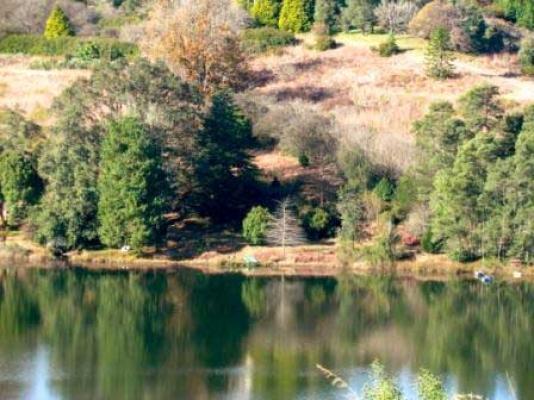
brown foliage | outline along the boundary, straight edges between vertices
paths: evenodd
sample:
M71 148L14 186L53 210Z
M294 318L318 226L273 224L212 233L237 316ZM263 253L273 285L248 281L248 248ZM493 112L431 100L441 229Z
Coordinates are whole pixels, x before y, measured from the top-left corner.
M143 49L151 58L163 60L173 72L179 75L185 80L196 83L203 92L210 93L221 87L241 88L246 80L248 72L245 56L241 49L239 32L243 25L244 20L240 12L230 0L184 0L180 1L160 0L154 6L145 28L145 37L142 44Z

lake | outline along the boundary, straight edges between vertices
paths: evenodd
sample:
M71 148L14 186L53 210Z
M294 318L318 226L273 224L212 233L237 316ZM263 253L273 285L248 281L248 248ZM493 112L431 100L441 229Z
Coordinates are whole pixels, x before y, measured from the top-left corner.
M423 367L442 377L449 393L477 393L496 400L530 400L534 398L534 285L526 283L497 283L486 286L474 281L420 282L383 277L343 277L336 279L249 279L236 275L208 276L188 270L161 272L91 272L80 269L65 270L3 269L0 273L0 399L322 399L345 399L348 392L332 387L315 365L320 364L338 373L359 394L368 378L370 364L378 359L395 378L406 399L415 399L414 375Z

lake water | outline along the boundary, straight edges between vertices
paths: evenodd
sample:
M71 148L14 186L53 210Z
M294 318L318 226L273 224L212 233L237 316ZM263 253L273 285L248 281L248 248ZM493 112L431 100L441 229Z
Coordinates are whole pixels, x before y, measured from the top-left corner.
M354 391L361 393L373 361L380 360L397 381L407 399L415 398L414 375L422 367L443 377L449 393L477 393L496 400L519 400L534 400L534 285L497 283L487 286L474 282L419 282L381 277L357 277L333 279L246 279L236 275L207 276L191 271L134 273L0 269L0 399L277 399L345 399L348 392L331 387L315 365L320 364L333 370L349 382Z

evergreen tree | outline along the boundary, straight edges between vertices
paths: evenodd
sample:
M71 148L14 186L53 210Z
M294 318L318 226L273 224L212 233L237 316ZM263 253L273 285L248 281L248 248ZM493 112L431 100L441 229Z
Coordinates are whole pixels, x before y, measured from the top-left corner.
M212 99L212 104L204 123L204 127L199 133L197 139L197 154L195 158L196 181L197 185L195 202L202 213L220 221L242 216L254 201L256 184L256 169L253 165L248 150L253 145L252 128L250 120L245 117L234 101L231 93L224 91L216 94Z
M434 30L431 35L426 54L426 71L428 76L437 79L445 79L449 78L453 75L454 69L453 61L454 59L452 51L453 48L449 31L446 29L441 27Z
M22 222L20 221L26 217L29 206L36 203L42 191L42 182L36 171L30 158L23 154L13 151L6 151L0 155L0 193L8 213L8 221L10 224Z
M242 232L243 236L250 244L257 245L263 244L265 241L265 237L268 226L271 219L271 216L267 208L256 206L251 209L242 223Z
M297 33L298 32L308 31L311 27L313 20L313 4L311 0L283 0L282 7L280 12L279 25L280 29Z
M359 29L365 32L373 32L374 27L377 23L377 18L374 12L374 10L378 2L374 0L348 0L346 5L341 12L341 25L344 31L347 32L352 29Z
M98 180L98 189L99 195L98 210L99 234L101 242L110 247L116 248L125 244L129 245L134 249L139 250L145 245L152 244L156 242L161 229L166 203L167 188L165 176L162 167L161 151L159 147L149 135L146 128L136 119L131 117L127 117L110 123L107 135L103 141L101 149L100 172Z
M514 237L511 251L514 256L519 258L526 262L532 262L534 254L534 146L534 106L530 106L525 113L525 121L521 132L517 140L515 148L513 183L514 190L512 193L509 206L515 214L513 222L514 228Z
M70 36L74 35L74 31L68 18L64 12L59 6L55 6L53 9L46 22L44 34L45 38L49 39L53 39L59 37L66 36Z
M459 99L459 112L469 129L474 132L484 131L487 132L498 126L502 120L504 112L502 106L497 97L499 94L499 88L495 86L485 84L472 89Z
M466 128L464 122L455 116L455 111L451 103L445 102L438 102L431 105L428 113L420 120L414 124L414 129L416 137L416 146L417 164L415 168L415 172L420 200L426 200L432 189L432 181L437 172L443 169L451 168L454 162L458 149L465 140L470 138L470 133Z
M324 27L325 34L330 35L335 32L338 28L338 21L339 11L336 0L316 0L315 5L314 19L314 23L320 25Z
M253 5L251 10L251 14L254 19L261 25L276 27L278 26L278 18L280 11L281 4L280 0L256 0Z

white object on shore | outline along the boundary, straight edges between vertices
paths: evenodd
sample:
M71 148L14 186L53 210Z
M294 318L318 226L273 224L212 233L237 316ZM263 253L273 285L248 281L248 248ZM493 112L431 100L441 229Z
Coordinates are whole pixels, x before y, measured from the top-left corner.
M129 245L125 245L121 247L120 251L123 252L128 252L132 249L131 248Z
M513 277L517 279L523 278L522 277L522 273L519 271L514 271L513 273Z

